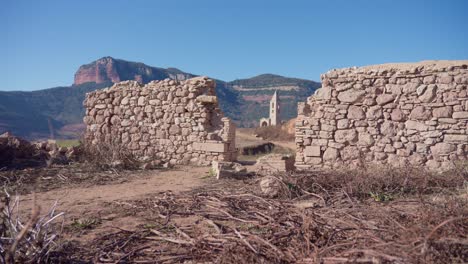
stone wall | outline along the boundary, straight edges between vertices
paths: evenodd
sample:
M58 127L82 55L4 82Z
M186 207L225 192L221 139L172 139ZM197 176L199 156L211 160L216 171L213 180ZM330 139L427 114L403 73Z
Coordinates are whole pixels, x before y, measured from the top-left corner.
M446 167L452 165L454 161L468 159L468 61L432 61L409 64L388 64L355 68L357 67L329 71L321 76L323 86L304 103L298 104L298 117L296 123L296 143L297 147L296 168L301 169L358 165L367 162L397 166L413 165L434 168Z
M155 81L142 85L135 81L126 81L114 84L112 87L88 93L84 103L86 110L84 121L87 126L85 139L95 145L105 143L118 144L143 160L151 161L157 164L209 164L212 160L231 161L236 160L235 135L235 126L228 118L224 117L219 107L215 93L215 82L205 77L199 77L181 81L169 80Z

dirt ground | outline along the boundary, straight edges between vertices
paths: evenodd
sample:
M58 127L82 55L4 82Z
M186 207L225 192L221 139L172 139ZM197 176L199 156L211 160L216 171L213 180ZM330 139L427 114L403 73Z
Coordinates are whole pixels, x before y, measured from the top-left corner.
M468 258L468 169L445 175L431 175L419 170L367 170L336 172L322 172L268 175L280 192L273 198L262 191L262 176L258 175L241 179L216 180L208 167L182 166L170 169L122 171L93 169L85 164L73 164L66 166L0 172L0 183L14 199L19 198L19 213L23 222L29 219L34 203L41 208L40 215L50 214L50 208L55 209L54 214L65 213L62 217L54 219L53 226L59 235L54 248L43 262L48 263L468 263ZM240 145L261 144L262 140L242 132L237 134ZM294 148L293 142L273 142L285 149Z

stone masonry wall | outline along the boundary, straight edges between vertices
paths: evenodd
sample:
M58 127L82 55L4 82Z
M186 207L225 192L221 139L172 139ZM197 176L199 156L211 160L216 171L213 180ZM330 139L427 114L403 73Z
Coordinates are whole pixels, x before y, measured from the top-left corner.
M208 164L215 160L236 161L235 134L235 126L228 118L224 117L219 107L215 93L215 82L205 77L197 77L184 81L177 81L168 79L161 81L153 81L145 85L140 84L135 81L126 81L114 84L112 87L88 93L84 102L86 113L84 120L87 126L85 139L93 144L116 143L133 153L138 158L160 164Z
M468 159L468 61L432 61L410 64L390 64L333 70L321 76L323 86L304 103L298 104L298 117L296 123L296 143L297 147L296 168L301 169L358 165L367 162L397 166L426 166L433 169L448 167L455 161Z

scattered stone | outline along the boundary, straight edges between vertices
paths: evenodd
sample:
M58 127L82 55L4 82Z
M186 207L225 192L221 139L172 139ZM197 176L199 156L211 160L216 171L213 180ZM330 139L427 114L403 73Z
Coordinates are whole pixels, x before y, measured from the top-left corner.
M257 174L264 175L281 172L290 172L294 170L294 158L288 155L278 154L271 154L258 158L255 165L255 170Z
M216 175L216 179L224 179L229 178L240 179L244 178L249 175L246 168L241 165L241 164L233 162L213 161L212 164L212 170L215 175Z
M271 176L265 176L267 177L263 177L260 181L260 188L262 192L266 197L273 198L281 196L282 194L287 192L287 188L281 180L275 177Z

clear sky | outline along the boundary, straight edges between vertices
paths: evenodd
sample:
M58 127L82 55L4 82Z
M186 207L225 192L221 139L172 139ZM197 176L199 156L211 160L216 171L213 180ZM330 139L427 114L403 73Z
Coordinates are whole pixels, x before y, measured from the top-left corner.
M237 0L233 1L211 0L108 0L42 1L0 0L0 90L33 90L72 84L75 71L79 66L105 56L140 62L159 67L175 67L194 74L206 75L228 81L268 73L315 80L319 80L320 74L334 68L396 62L448 59L468 59L468 0L442 0L438 1L422 0L339 0L307 1Z

